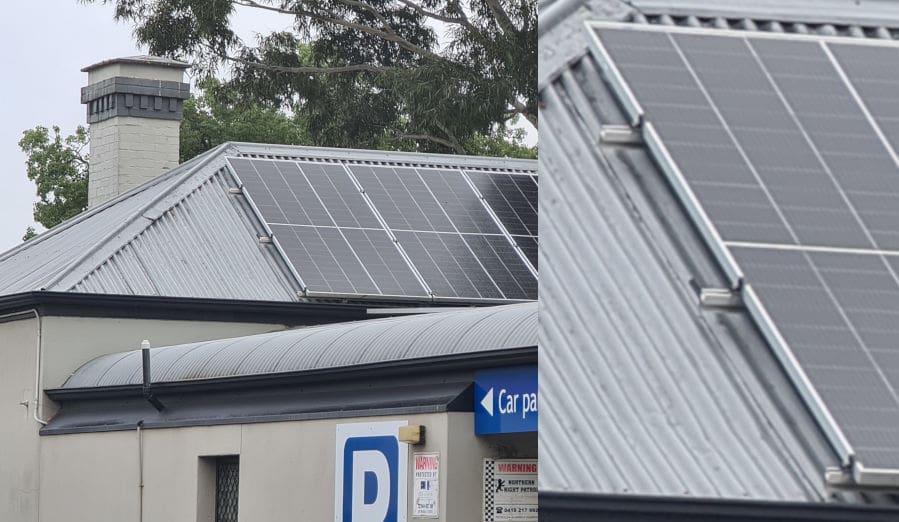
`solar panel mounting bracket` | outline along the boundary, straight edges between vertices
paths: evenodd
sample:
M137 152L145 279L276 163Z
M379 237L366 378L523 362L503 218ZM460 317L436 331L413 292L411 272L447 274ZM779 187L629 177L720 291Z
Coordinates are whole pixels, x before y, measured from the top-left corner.
M614 145L643 145L643 140L642 134L638 129L625 125L602 125L599 137L599 142L603 144Z
M868 488L884 488L895 489L899 488L899 469L877 468L867 468L862 463L855 460L852 467L852 478L855 485Z
M742 295L740 289L720 288L701 288L699 291L699 300L701 308L714 309L731 309L743 307Z

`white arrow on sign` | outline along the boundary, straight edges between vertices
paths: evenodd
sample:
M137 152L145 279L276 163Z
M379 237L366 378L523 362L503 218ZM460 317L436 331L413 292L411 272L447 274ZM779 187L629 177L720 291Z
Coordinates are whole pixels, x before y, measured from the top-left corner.
M482 400L480 404L487 412L491 416L493 416L493 388L491 388L486 394Z

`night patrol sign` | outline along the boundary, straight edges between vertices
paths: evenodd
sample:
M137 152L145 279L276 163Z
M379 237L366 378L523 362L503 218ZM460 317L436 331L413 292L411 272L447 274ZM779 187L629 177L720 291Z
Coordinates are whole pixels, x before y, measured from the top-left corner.
M475 434L480 435L537 431L538 422L537 379L537 368L532 366L480 371L475 374L474 410L475 414Z
M398 440L398 429L409 423L405 421L371 423L337 424L336 431L335 493L335 522L405 522L407 499L407 470L408 454L407 445Z

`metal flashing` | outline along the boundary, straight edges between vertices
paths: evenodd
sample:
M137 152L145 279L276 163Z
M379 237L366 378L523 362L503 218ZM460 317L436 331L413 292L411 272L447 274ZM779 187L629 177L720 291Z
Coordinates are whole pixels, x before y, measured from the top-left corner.
M599 37L592 28L592 24L588 22L585 25L588 32L590 45L596 59L606 80L614 91L628 116L630 125L634 128L640 128L645 112L630 87L624 79L617 66L608 53Z

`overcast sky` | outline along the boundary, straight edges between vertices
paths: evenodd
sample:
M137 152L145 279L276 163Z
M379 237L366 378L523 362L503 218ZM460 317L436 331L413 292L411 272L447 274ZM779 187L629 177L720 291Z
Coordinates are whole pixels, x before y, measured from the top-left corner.
M113 22L113 5L83 5L77 0L29 0L25 1L4 2L0 25L0 80L0 173L4 185L0 193L0 253L20 243L27 226L33 225L32 206L35 199L35 187L25 174L25 158L17 144L24 130L40 125L48 127L58 124L65 136L81 124L85 124L85 109L80 103L80 88L86 84L86 73L79 72L82 67L108 58L144 54L145 50L136 47L131 36L132 27ZM254 33L286 28L290 24L281 15L242 9L234 21L238 34L246 40L252 40ZM528 142L536 142L535 133L530 130Z

